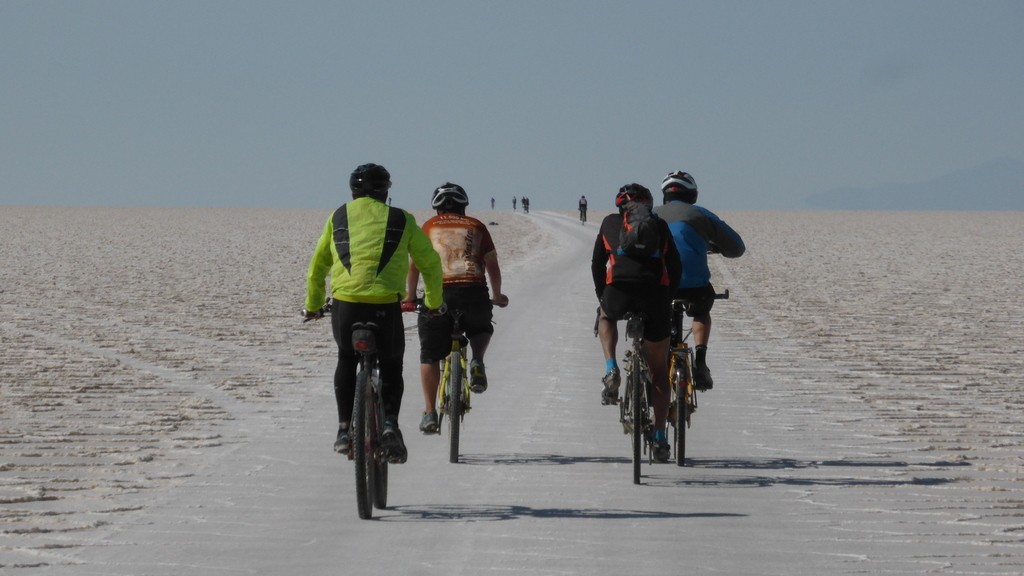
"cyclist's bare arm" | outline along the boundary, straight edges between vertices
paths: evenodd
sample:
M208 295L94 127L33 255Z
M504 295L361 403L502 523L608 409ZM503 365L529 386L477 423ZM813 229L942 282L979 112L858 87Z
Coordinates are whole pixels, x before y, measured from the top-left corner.
M494 304L500 307L504 307L508 305L509 301L508 297L502 293L501 289L502 285L501 271L499 266L496 252L492 251L484 256L485 269L488 277L492 293L492 300Z
M419 270L414 263L410 260L407 278L407 294L404 302L414 302L416 298L418 284L420 275Z

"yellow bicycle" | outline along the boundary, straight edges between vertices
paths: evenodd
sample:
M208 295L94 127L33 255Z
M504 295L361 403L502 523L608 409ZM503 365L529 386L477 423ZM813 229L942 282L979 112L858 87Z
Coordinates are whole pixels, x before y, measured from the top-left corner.
M464 417L471 409L470 397L471 393L467 355L468 340L460 326L462 311L443 306L444 314L450 315L453 320L450 353L441 363L441 374L437 400L438 426L442 427L447 416L449 441L449 463L458 463L461 425ZM403 311L425 314L426 310L421 302L403 304Z
M669 371L671 398L669 421L674 429L674 439L677 466L684 466L685 458L686 430L691 426L692 415L697 409L697 390L693 377L694 350L689 345L687 340L692 333L692 325L684 334L683 329L683 320L689 302L685 300L672 300L672 328L670 344ZM729 299L729 290L715 295L715 299Z
M448 310L454 321L450 354L442 362L440 386L438 390L438 425L442 426L446 415L448 420L449 444L449 463L459 463L459 447L461 423L465 415L471 410L470 393L470 383L466 350L468 342L460 327L460 319L462 314L461 310Z

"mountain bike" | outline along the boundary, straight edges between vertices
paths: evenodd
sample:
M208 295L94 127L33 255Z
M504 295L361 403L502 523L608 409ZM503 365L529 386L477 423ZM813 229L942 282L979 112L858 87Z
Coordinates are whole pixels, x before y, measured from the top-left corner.
M627 338L632 339L632 348L626 352L624 363L626 376L625 392L620 403L620 420L624 429L624 433L631 436L633 471L633 483L640 484L642 453L647 452L649 463L653 463L653 432L654 424L648 397L648 389L651 384L651 374L644 351L644 320L642 314L628 313L625 317Z
M460 323L463 312L457 309L447 309L446 313L453 318L450 353L441 363L441 375L437 401L438 425L443 426L446 415L448 422L449 450L449 463L458 463L461 426L464 417L471 409L470 395L471 395L467 355L468 339L463 332ZM403 310L424 313L425 309L421 302L411 306L403 305Z
M353 324L352 339L354 348L360 357L355 390L355 398L350 426L352 441L350 456L354 461L358 512L361 519L369 519L372 515L372 507L385 510L387 503L388 457L383 448L382 436L384 424L384 413L377 359L376 333L377 325L370 322Z
M669 412L669 421L674 429L675 458L677 466L684 466L685 458L686 431L691 425L692 416L697 409L697 390L693 377L694 351L686 341L692 333L692 324L684 334L683 329L683 321L689 301L676 299L672 301L672 324L669 361L669 380L671 392L671 400ZM714 299L729 299L728 289L723 293L715 294Z
M382 436L385 416L383 407L382 386L378 368L376 338L378 326L371 322L352 324L352 344L359 358L352 415L349 426L352 447L347 458L354 461L358 515L362 519L371 519L373 508L385 509L387 505L388 475L388 457L383 448ZM305 321L322 318L331 311L331 300L312 316L306 317Z

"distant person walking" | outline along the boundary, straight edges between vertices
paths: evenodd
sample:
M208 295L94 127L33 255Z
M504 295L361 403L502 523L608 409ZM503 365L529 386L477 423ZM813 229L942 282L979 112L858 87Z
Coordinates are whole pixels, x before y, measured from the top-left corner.
M667 175L662 182L663 205L655 208L654 212L668 223L681 261L681 272L673 298L687 300L686 314L693 319L692 326L695 348L694 385L700 390L710 390L714 384L706 362L706 355L711 329L711 309L714 303L715 290L711 283L707 255L711 253L718 253L728 258L737 258L745 253L745 246L739 234L712 212L695 204L698 194L698 189L693 177L686 172L678 171Z
M581 225L586 223L587 219L587 209L588 203L585 195L582 195L579 200L579 208Z
M491 209L494 210L495 206L495 199L493 196L491 199Z
M515 212L517 208L517 198L514 196L512 200L513 210Z

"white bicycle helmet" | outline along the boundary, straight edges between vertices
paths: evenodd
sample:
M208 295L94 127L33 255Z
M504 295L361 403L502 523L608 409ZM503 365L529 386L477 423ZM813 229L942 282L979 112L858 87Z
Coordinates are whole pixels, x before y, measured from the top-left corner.
M688 173L680 171L669 173L664 179L661 186L665 202L679 200L691 204L695 203L698 195L698 188L693 177Z
M431 205L435 210L452 211L463 211L469 202L468 196L463 188L456 184L447 182L436 189L433 193Z

